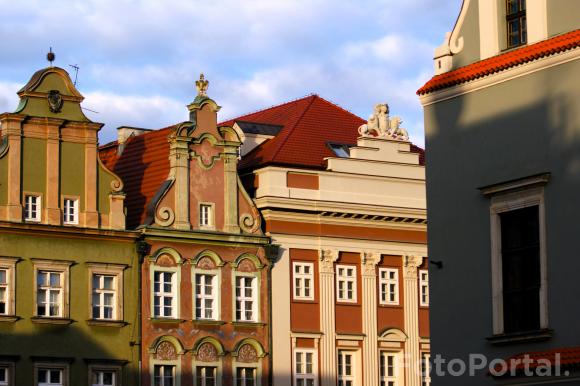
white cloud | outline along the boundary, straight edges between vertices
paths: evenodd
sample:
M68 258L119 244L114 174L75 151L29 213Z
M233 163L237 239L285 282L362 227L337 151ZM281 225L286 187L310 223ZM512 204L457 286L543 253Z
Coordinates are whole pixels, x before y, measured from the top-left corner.
M9 112L15 111L18 105L19 99L16 93L24 85L19 83L0 81L0 112L10 111Z

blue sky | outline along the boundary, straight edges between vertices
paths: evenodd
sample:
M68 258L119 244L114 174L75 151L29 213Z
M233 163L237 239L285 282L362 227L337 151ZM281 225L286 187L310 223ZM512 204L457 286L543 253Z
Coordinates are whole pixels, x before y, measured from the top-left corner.
M196 96L194 82L202 71L210 82L208 94L223 107L218 118L222 120L315 93L365 118L370 114L373 105L379 102L389 102L392 114L401 116L415 143L423 145L422 111L415 92L432 74L432 50L442 42L445 32L451 30L460 9L461 0L307 0L141 0L50 0L30 0L14 1L0 0L0 52L0 111L13 111L17 105L16 92L36 70L47 66L46 53L51 45L56 54L55 64L73 74L70 64L79 65L78 88L86 98L82 106L99 113L85 112L91 120L106 123L100 134L101 144L116 139L116 127L123 125L151 128L159 128L188 119L186 106Z

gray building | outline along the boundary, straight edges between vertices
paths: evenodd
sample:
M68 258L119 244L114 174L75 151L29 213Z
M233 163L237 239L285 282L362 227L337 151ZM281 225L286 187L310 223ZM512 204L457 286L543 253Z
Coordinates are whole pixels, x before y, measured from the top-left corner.
M577 220L580 216L580 205L577 198L580 188L580 1L556 0L464 0L455 28L435 52L435 76L418 91L425 117L430 286L431 302L431 346L432 360L439 355L446 363L432 363L432 385L556 384L580 384L580 259L577 255L580 248ZM467 364L471 361L477 364L470 375L459 360Z

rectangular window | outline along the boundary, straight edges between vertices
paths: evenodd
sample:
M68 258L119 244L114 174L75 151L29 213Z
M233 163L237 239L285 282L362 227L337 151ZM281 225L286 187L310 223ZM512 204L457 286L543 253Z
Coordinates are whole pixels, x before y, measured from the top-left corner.
M293 265L294 293L294 299L301 300L313 300L314 298L313 289L314 267L313 263L302 263L294 262Z
M506 18L507 36L508 48L511 48L523 45L527 43L527 33L526 10L526 0L506 0Z
M246 367L236 367L236 386L256 386L256 368Z
M4 367L0 366L0 386L8 386L9 384L9 372L7 367Z
M195 274L195 311L196 319L217 319L217 301L216 296L218 296L217 283L217 275L213 274Z
M423 306L429 306L429 286L428 271L426 270L419 270L419 276L420 298L420 305Z
M356 283L356 267L348 265L336 265L337 279L336 281L337 285L337 297L338 301L349 302L357 302Z
M63 272L59 272L40 270L37 273L37 302L36 315L42 317L63 317Z
M154 365L154 386L175 386L175 365Z
M388 352L381 352L380 359L380 386L398 386L397 377L397 354Z
M399 305L399 288L398 273L398 269L394 268L380 268L379 271L380 302L380 304L391 305Z
M24 216L26 221L32 221L37 222L41 221L41 196L37 195L25 195Z
M421 386L430 386L431 384L431 380L430 373L431 369L430 360L430 354L426 353L422 353L421 360Z
M213 225L213 214L212 207L214 207L210 204L200 204L200 226L205 227L212 227Z
M10 271L5 268L0 268L0 315L9 315L10 293L10 282L9 284Z
M113 275L97 274L92 274L92 318L96 319L113 320L117 319L116 310L116 304L117 277Z
M540 249L539 214L538 206L530 206L524 208L500 213L502 274L504 333L530 331L540 329L540 300L541 278Z
M257 278L248 276L236 276L235 280L236 286L236 320L241 321L257 321Z
M211 366L198 366L196 369L196 386L216 386L217 382L217 367Z
M91 373L91 386L117 386L116 379L117 374L115 370L93 370Z
M355 367L355 353L351 351L338 350L338 386L356 386Z
M176 317L176 289L175 280L176 274L171 272L156 271L154 274L154 317Z
M294 386L315 386L317 382L316 369L316 358L314 350L300 349L295 349L295 361L294 382Z
M43 368L38 368L37 372L38 386L64 386L63 379L63 369Z
M64 224L78 224L78 200L76 199L65 198L63 201L63 220Z

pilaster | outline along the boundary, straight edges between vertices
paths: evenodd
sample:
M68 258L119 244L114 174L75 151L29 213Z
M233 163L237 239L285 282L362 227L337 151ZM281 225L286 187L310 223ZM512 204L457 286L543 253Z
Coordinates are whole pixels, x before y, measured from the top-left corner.
M224 215L225 216L224 223L224 231L232 233L240 233L240 229L238 221L239 214L238 211L238 199L237 176L237 154L235 151L235 147L224 147L224 178L225 182L224 191L225 196L224 199L225 206Z
M364 252L361 255L362 281L362 292L363 332L364 336L363 345L363 367L364 385L369 386L374 386L379 384L378 373L379 373L377 345L378 336L377 327L377 300L376 267L380 260L380 254L376 253Z
M187 230L191 229L190 221L189 200L189 163L188 138L178 137L170 138L170 149L169 153L170 163L170 175L174 177L175 195L175 220L174 225L176 229Z
M59 195L60 177L59 179L60 169L60 125L52 124L51 126L47 121L46 132L47 136L46 171L46 181L45 214L44 218L47 223L53 225L61 225L61 215Z
M87 142L85 144L85 209L84 214L85 222L84 226L91 228L97 228L99 225L99 217L97 209L97 152L96 131L95 133L95 138L87 138Z
M22 123L25 117L20 115L6 115L2 117L2 134L7 137L9 147L7 156L8 158L8 186L9 186L7 198L7 215L5 220L17 222L21 222L23 217L22 196L21 186L22 176L21 153L22 155Z
M319 253L319 271L320 293L320 311L321 329L322 335L320 343L320 366L321 386L335 386L337 374L336 364L335 317L334 271L334 263L338 260L339 254L337 250L321 250Z
M405 332L408 337L405 348L408 359L407 365L405 368L405 377L407 381L406 386L421 386L420 371L420 353L419 330L418 311L419 307L418 302L418 267L422 264L423 258L420 256L403 256L404 297L404 304Z

